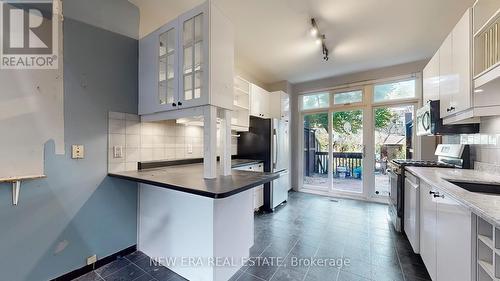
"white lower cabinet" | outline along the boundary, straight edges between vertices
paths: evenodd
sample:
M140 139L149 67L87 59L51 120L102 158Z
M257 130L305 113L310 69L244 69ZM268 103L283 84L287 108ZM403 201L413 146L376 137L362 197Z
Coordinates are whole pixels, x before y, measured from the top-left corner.
M254 188L254 209L256 210L263 206L264 204L264 185L261 185ZM249 171L258 172L264 172L263 163L258 164L251 165L234 168L237 170Z
M421 181L420 191L420 253L426 267L433 281L445 281L449 280L460 281L468 281L472 280L472 220L470 211L446 195L431 187L428 183Z
M437 226L436 231L437 237L436 241L437 257L437 280L471 280L472 276L471 272L472 266L472 229L471 214L469 210L460 205L454 200L445 195L441 195L442 197L437 198Z
M437 280L436 259L436 220L437 206L433 196L431 194L433 191L430 185L421 180L420 189L420 254L432 280Z

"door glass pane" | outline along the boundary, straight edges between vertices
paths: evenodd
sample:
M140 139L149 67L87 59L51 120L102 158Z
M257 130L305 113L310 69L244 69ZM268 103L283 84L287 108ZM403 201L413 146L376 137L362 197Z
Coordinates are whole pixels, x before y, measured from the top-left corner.
M339 93L335 93L334 96L334 104L342 104L357 103L362 102L363 94L364 93L360 90L356 91L354 91Z
M356 193L363 193L363 169L362 165L363 153L363 112L360 108L356 110L333 112L332 124L333 128L332 142L333 160L332 158L333 178L333 188L340 191Z
M374 109L375 145L375 194L383 196L388 196L390 191L389 180L387 173L387 163L393 159L412 159L412 126L414 106L409 105L404 106L382 107Z
M185 46L191 44L192 44L193 40L194 23L194 19L190 19L186 21L185 21L183 25L183 46Z
M192 51L192 47L190 46L184 48L184 67L183 65L184 72L185 74L193 72L192 71L193 66Z
M330 93L326 92L311 94L310 94L302 96L302 110L316 109L319 108L325 108L329 107L329 99Z
M203 43L199 42L195 44L194 61L194 67L195 71L197 71L201 70L202 58L202 44Z
M197 72L195 72L194 90L194 98L199 98L201 93L201 72L199 71Z
M304 161L303 182L304 186L308 187L328 189L329 187L328 170L328 147L329 143L328 122L328 113L320 113L316 114L304 115Z
M184 76L184 100L190 100L193 98L192 81L192 74L188 74Z
M411 98L416 98L415 83L415 79L412 80L395 82L391 83L376 85L374 87L374 102L379 102L393 100Z
M174 29L171 29L159 35L159 80L158 98L160 104L173 103L174 87L174 80L175 76L174 72L175 64L174 66L175 37L175 33Z
M194 33L195 39L195 41L199 41L202 40L203 32L202 33L202 28L203 14L199 14L194 18L195 24L194 28L195 34Z

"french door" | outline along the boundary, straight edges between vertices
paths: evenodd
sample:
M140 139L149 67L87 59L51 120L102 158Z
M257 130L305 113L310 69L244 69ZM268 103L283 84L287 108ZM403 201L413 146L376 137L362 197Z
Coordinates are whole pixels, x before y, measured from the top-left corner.
M363 132L364 124L364 112L362 108L351 108L339 110L331 110L328 112L321 112L303 115L304 132L303 139L304 148L303 161L303 186L307 188L330 193L352 195L362 195L364 192L363 184L364 174L363 168L364 148L364 136Z

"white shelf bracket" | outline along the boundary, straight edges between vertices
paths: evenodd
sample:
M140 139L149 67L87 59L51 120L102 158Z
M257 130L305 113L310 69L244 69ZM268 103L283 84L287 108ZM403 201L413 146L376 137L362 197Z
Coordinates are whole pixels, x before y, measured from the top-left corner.
M21 181L19 180L17 181L12 182L12 204L15 205L13 206L18 205L20 189L21 185Z

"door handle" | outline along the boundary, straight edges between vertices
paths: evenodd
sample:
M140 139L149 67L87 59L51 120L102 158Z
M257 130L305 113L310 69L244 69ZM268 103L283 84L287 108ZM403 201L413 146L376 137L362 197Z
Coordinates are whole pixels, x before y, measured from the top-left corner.
M182 102L180 102L176 103L180 106L182 105Z
M429 191L430 196L431 195L435 194L437 193L433 191Z
M172 103L173 108L174 107L178 105L176 103Z
M442 198L444 199L445 196L443 195L439 195L441 194L437 193L432 196L435 198L439 198L437 197Z

